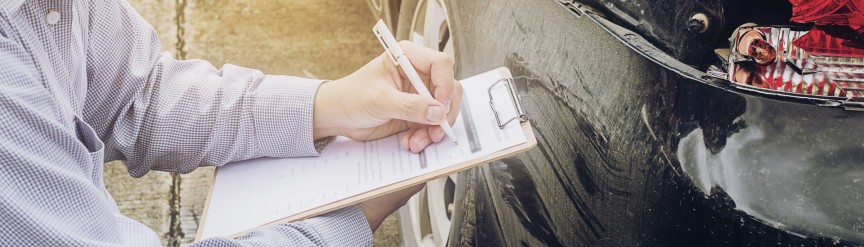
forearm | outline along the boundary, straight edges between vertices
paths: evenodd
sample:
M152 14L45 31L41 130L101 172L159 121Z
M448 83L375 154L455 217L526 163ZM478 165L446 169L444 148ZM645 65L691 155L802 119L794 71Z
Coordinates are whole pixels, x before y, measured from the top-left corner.
M164 54L156 64L153 72L135 93L131 103L119 111L113 132L106 140L109 150L116 150L125 159L133 176L142 175L151 169L168 171L189 172L201 165L220 165L233 161L261 157L291 157L317 155L312 136L312 112L315 94L321 82L302 78L264 75L260 71L228 65L218 70L205 61L177 61Z
M261 71L230 65L217 69L207 62L199 60L178 61L166 53L160 53L160 42L153 29L127 3L120 1L108 1L103 4L91 5L90 39L87 57L88 90L84 110L84 119L93 126L106 145L106 160L125 159L131 175L141 176L153 169L166 171L189 172L202 165L220 165L233 161L265 156L282 157L317 155L312 136L312 114L315 94L321 82L302 78L264 75Z

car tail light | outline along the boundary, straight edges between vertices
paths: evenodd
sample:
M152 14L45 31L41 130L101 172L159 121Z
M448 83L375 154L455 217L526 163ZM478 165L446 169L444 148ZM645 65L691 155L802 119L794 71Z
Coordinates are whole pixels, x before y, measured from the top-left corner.
M738 28L730 40L730 52L727 62L728 79L738 84L759 89L803 95L844 98L864 101L864 1L858 0L789 0L794 6L791 21L799 23L812 23L813 27L809 31L798 26L743 26Z
M761 27L743 27L748 32L758 32L762 34L764 41L776 50L767 54L776 54L776 59L769 64L759 60L755 57L734 52L746 49L738 49L741 41L739 37L733 39L733 50L730 54L729 63L729 80L741 84L761 89L804 95L834 97L847 97L847 90L831 77L830 70L842 70L846 64L831 63L839 61L830 56L820 55L812 55L806 50L796 46L793 41L805 36L808 31L796 31L789 27L781 27L763 26ZM854 73L848 77L859 77L862 75ZM745 31L739 29L739 33ZM849 89L859 90L854 88Z
M848 27L842 26L817 26L793 42L793 45L807 51L810 55L815 56L840 57L864 57L864 47L859 39L864 39L864 33L860 33Z
M792 16L791 21L799 23L815 23L819 25L835 25L858 26L864 25L864 1L858 0L789 0L793 5Z

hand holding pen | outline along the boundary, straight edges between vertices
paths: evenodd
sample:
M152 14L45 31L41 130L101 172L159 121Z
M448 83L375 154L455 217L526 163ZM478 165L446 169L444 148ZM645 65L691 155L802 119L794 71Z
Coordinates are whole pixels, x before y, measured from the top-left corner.
M350 75L321 85L316 96L313 117L313 138L317 139L330 136L341 135L356 140L374 140L405 131L400 140L402 147L418 153L431 144L444 140L446 135L441 127L442 120L447 120L448 126L454 123L461 107L462 91L461 85L454 79L453 60L449 55L408 42L399 42L398 45L412 64L423 86L434 98L419 95L417 88L412 85L408 75L393 62L386 51Z
M430 98L434 98L427 88L425 81L421 79L407 55L396 41L390 30L382 20L379 20L372 30L381 43L385 50L385 54L390 54L389 58L397 65L401 68L402 75L406 76L418 94ZM455 136L455 134L451 128L450 123L443 118L439 123L439 125L443 131L454 143L458 145L458 141ZM450 63L452 68L452 60L447 61Z

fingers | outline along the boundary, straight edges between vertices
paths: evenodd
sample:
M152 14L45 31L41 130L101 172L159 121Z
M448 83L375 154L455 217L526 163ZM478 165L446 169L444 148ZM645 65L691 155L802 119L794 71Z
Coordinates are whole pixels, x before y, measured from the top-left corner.
M403 120L411 122L432 125L438 124L444 119L445 115L444 105L437 101L421 95L402 92L396 92L380 102L383 109L383 113L387 118Z
M410 149L410 139L414 132L418 130L419 129L408 129L408 130L404 132L404 133L400 138L400 145L402 148L407 150Z
M423 189L425 183L417 185L388 193L362 202L358 204L366 217L370 227L373 232L377 229L386 217L390 215L402 206L416 193Z
M400 146L404 149L410 150L415 153L418 153L422 151L431 144L442 141L445 135L440 126L433 125L420 128L410 129L404 132L404 134L399 138Z
M400 92L381 100L392 107L385 106L387 114L385 117L407 121L410 129L403 134L400 139L400 145L405 148L417 153L433 143L439 142L446 136L438 124L445 118L452 125L458 116L462 101L462 91L461 84L454 79L454 63L453 58L444 53L429 49L407 41L403 41L399 44L424 82L424 84L433 95L434 100L416 94L416 91L407 80L403 69L398 68L387 59L383 59L386 74L394 79Z
M400 145L404 148L416 153L421 151L433 143L437 143L444 139L445 135L442 129L437 123L433 123L409 124L410 128L400 139ZM460 82L454 82L454 99L450 105L449 112L447 115L447 119L450 124L454 124L461 108L463 91Z
M441 141L443 138L445 134L443 130L440 125L431 125L426 128L433 143L437 143Z
M410 137L409 142L409 150L415 153L419 153L420 152L432 143L428 132L428 128L422 128L415 131Z
M419 192L425 187L426 183L422 183L417 185L403 189L403 190L399 192L409 196L405 196L404 202L402 204L404 205L411 197L412 196Z
M431 82L425 83L429 86L434 98L443 104L448 105L453 99L454 79L455 75L454 70L454 62L453 58L445 53L429 49L408 41L402 41L399 44L417 71L423 74L429 75Z

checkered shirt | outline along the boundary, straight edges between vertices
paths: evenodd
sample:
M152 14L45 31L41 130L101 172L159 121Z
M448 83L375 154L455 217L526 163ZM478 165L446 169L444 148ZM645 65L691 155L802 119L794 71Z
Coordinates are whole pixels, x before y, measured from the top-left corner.
M103 184L103 160L124 160L131 176L140 177L152 170L187 173L203 165L218 166L229 162L259 157L290 157L319 155L312 139L312 113L314 97L321 81L293 77L264 75L260 71L231 65L218 69L203 60L179 61L159 51L160 43L154 30L128 3L116 0L1 0L0 5L0 245L67 246L155 246L160 244L158 236L143 224L122 215ZM323 216L299 222L258 229L238 239L212 238L196 243L201 246L371 246L371 232L361 209L353 206Z

